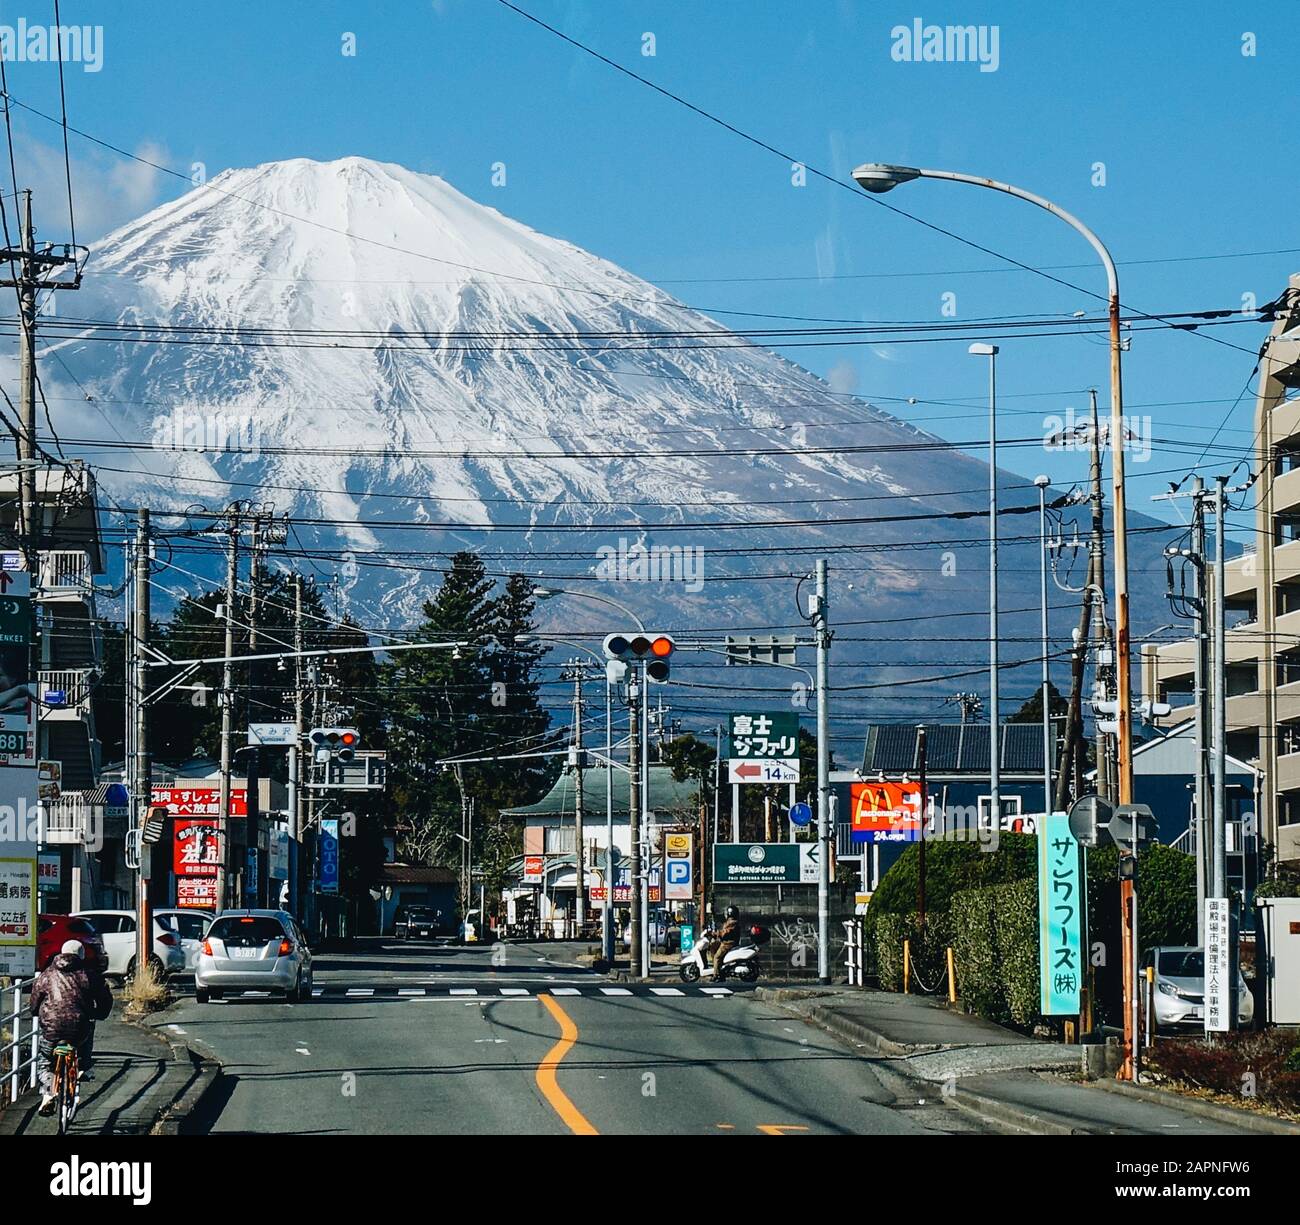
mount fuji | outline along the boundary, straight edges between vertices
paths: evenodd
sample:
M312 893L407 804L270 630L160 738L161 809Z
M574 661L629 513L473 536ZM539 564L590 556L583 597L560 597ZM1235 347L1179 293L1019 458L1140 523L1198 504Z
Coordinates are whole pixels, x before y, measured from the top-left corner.
M101 485L120 501L168 511L252 498L296 519L289 552L299 543L342 578L341 600L366 625L413 626L447 552L479 548L494 572L525 571L540 582L610 594L665 630L751 631L804 624L792 592L819 550L829 554L839 622L896 621L935 657L934 640L983 634L979 618L927 624L932 613L985 607L987 466L861 399L837 393L825 381L605 260L472 201L438 178L355 157L325 163L296 159L229 171L109 234L93 247L82 290L42 324L46 386L69 373L93 401L59 414L59 433L103 440L94 462ZM1003 471L1005 506L1034 506L1034 514L1004 519L1004 535L1034 542L1007 549L1003 606L1037 627L1036 490ZM553 625L604 627L614 614L575 599Z

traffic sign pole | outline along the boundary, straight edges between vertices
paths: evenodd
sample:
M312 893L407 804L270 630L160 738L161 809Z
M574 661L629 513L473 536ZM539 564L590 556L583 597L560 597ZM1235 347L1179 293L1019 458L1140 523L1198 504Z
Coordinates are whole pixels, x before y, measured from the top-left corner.
M816 564L816 604L813 623L816 634L818 841L820 848L820 862L818 868L818 976L821 983L830 983L829 956L829 904L830 820L828 675L829 635L827 593L827 561L819 558Z

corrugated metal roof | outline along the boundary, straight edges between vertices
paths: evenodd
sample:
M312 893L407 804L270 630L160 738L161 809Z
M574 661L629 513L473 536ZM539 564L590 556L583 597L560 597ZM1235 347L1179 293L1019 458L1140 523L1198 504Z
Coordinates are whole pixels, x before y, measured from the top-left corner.
M674 780L670 766L653 766L649 768L650 781L648 810L657 813L671 813L695 817L698 809L699 780ZM575 809L575 780L573 772L565 771L557 780L550 792L535 804L502 810L504 816L519 818L571 815ZM587 813L604 815L606 800L606 780L607 768L602 766L584 770L584 808ZM613 816L627 818L630 800L628 775L625 771L614 770L612 793Z

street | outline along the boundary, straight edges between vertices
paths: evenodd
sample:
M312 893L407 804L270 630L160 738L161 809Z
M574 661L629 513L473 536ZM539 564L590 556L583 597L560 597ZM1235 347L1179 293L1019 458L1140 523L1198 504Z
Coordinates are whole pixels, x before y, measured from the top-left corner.
M154 1022L223 1063L219 1085L186 1130L217 1133L383 1134L916 1134L972 1130L966 1117L946 1106L936 1091L856 1054L812 1025L756 998L751 990L687 986L666 978L661 983L618 985L566 960L571 945L506 944L504 964L494 964L491 948L373 940L348 953L323 954L316 960L316 997L309 1006L245 997L198 1007L189 994Z

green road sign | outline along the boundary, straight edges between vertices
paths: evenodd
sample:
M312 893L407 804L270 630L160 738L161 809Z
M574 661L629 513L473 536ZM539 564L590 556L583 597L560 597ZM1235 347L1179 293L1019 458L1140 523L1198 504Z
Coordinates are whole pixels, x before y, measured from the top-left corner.
M794 711L755 711L732 712L728 719L728 758L743 759L789 761L798 759L799 717Z
M814 843L729 843L714 845L714 884L799 884L815 883L818 879L818 845Z

